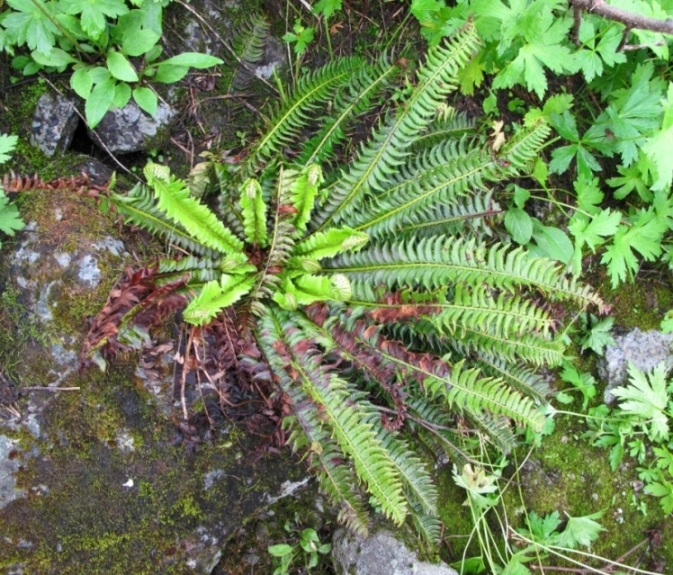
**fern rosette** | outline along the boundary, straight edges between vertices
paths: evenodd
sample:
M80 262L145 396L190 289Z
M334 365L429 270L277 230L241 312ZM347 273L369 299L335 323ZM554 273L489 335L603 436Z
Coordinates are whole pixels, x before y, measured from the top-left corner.
M127 196L113 195L108 201L130 222L165 238L190 255L161 261L151 275L152 284L186 303L182 317L196 328L220 333L227 371L239 380L267 382L280 406L285 437L317 473L323 489L341 505L340 518L353 529L367 530L366 493L383 514L400 524L407 516L430 541L438 538L437 495L426 460L417 452L420 444L437 457L464 458L456 418L471 420L478 431L506 451L514 444L512 422L540 431L547 386L535 369L560 363L565 348L556 334L563 302L575 307L604 306L597 295L562 272L558 264L493 240L492 217L500 212L492 196L499 181L524 175L544 144L550 129L540 117L514 130L497 152L477 133L473 122L447 108L447 97L457 88L457 74L479 47L475 30L469 25L444 44L431 49L403 97L389 98L403 72L384 58L372 65L353 58L336 62L305 77L274 114L268 130L220 190L221 215L190 195L187 185L156 165L146 168L147 185L138 185ZM343 145L352 126L375 110L381 119L352 161L342 164ZM108 353L113 340L110 330L90 333L87 353ZM298 148L306 131L313 133L300 154L288 159L283 151ZM135 307L148 307L147 296L139 295ZM132 320L116 323L122 331L133 326ZM316 122L316 111L328 111Z

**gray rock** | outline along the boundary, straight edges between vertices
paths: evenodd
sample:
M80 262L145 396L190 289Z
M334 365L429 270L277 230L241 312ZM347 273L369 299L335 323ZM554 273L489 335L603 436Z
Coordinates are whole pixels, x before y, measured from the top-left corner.
M60 95L43 94L39 99L34 114L32 124L31 144L39 148L49 156L53 156L57 151L65 152L71 145L79 120L74 103L70 100Z
M111 153L127 153L145 150L161 128L168 126L172 117L176 114L175 110L164 102L160 102L153 117L143 112L135 102L131 101L124 108L108 111L94 131L95 135L91 138L96 142L100 140Z
M8 504L18 498L25 496L25 490L17 489L17 484L16 476L21 460L16 456L20 453L18 444L18 440L14 440L4 435L0 435L0 509L4 508Z
M615 399L610 390L623 385L628 382L628 362L632 363L642 371L649 371L661 362L665 362L669 371L673 366L673 354L670 346L673 341L673 333L667 334L655 330L644 332L636 328L626 334L614 336L615 344L605 348L604 357L600 359L597 366L599 375L607 384L604 397L604 401L608 404L613 403Z
M380 530L366 538L354 534L344 529L339 529L335 534L333 540L332 558L337 575L457 575L456 571L443 563L433 564L418 560L416 553L411 551L388 531Z
M138 355L128 354L112 363L105 375L94 367L78 375L77 361L89 314L95 314L104 302L111 283L131 258L123 244L106 233L115 229L113 221L101 216L94 202L57 189L50 194L51 207L38 204L39 214L24 205L24 217L32 223L17 235L16 251L0 261L0 290L14 295L2 299L1 315L12 305L16 308L3 317L3 327L10 335L0 334L0 361L7 356L21 358L8 375L19 395L8 393L0 417L0 552L3 572L82 575L119 572L157 574L174 573L209 574L220 559L225 542L247 519L304 482L303 469L285 453L281 456L264 456L255 461L247 455L259 446L253 435L227 425L214 432L216 443L202 442L196 452L188 451L177 436L174 386L163 384L163 371L156 372L158 357L167 362L168 383L173 383L172 353L160 346L147 356L144 370L160 381L154 386L135 377Z

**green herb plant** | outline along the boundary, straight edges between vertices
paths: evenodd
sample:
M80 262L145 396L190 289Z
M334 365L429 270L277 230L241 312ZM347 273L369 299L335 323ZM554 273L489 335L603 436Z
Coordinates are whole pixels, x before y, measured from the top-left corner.
M612 469L617 470L627 454L638 462L639 479L644 483L644 492L659 498L660 504L665 513L673 512L673 448L668 421L673 414L673 380L666 380L667 366L662 362L650 372L644 374L631 363L628 368L629 380L627 385L610 390L619 403L613 408L603 405L590 409L588 418L589 430L586 435L597 446L609 449L609 461Z
M180 254L133 273L93 322L83 355L102 363L121 349L139 345L161 310L188 302L181 316L191 325L190 342L201 338L202 329L227 329L218 354L236 381L266 381L281 407L288 442L317 474L324 491L340 505L339 519L355 530L366 533L368 522L365 500L398 525L408 517L428 541L438 540L437 497L427 457L463 458L457 421L470 421L469 427L506 452L516 443L511 421L537 432L544 428L547 387L537 368L562 362L565 344L555 330L567 310L594 306L599 314L605 312L601 297L562 272L556 263L497 240L507 234L496 226L499 210L492 188L504 180L527 175L550 132L542 110L533 110L520 126L512 126L498 149L465 118L447 106L447 99L457 88L460 74L480 47L475 29L469 23L449 40L431 49L413 77L383 57L372 64L358 57L339 59L303 77L271 116L269 126L241 163L212 163L220 212L193 198L187 185L160 165L146 167L147 185L138 185L126 195L113 194L104 201L128 221L180 246ZM364 115L379 112L379 121L351 159L340 154L351 130Z
M0 182L0 231L10 236L14 236L15 232L21 230L25 225L19 214L18 210L15 205L9 203L9 199ZM0 134L0 164L4 163L10 158L9 154L13 151L16 146L18 138L14 135Z
M61 72L72 68L70 87L86 101L85 112L87 122L92 129L98 124L108 110L125 106L132 98L142 110L151 115L157 113L158 97L151 83L174 83L183 78L191 68L203 69L223 63L220 59L210 55L188 52L161 60L162 13L169 0L135 0L132 7L124 0L50 0L8 0L9 9L0 14L0 48L12 54L19 48L25 45L31 53L15 55L12 66L28 76L43 70L47 72Z
M673 173L673 89L668 62L671 35L646 29L631 28L601 15L594 7L576 14L561 0L460 0L450 6L443 0L413 0L410 9L431 45L472 18L483 42L479 55L460 73L461 91L471 96L481 85L490 89L483 106L493 114L497 90L513 90L520 86L530 100L540 99L552 90L558 99L556 109L550 112L550 122L560 137L559 144L552 150L550 158L541 157L533 171L545 201L568 210L568 218L561 224L555 222L544 233L533 219L526 220L528 199L515 194L506 223L515 241L567 264L576 274L582 270L582 255L599 250L613 287L634 277L643 261L670 263L672 218L671 186ZM670 3L657 0L639 3L613 1L611 5L664 24L673 14ZM573 96L565 93L561 78L580 74L585 83L571 80ZM605 206L607 197L625 201ZM566 179L573 181L572 189L567 189ZM558 79L552 86L549 81L550 75Z
M272 575L288 575L293 564L298 559L303 558L303 567L308 573L318 565L320 555L327 555L331 549L330 543L322 543L316 530L310 527L301 529L296 521L285 521L284 530L289 533L291 538L298 541L294 544L282 543L269 546L268 551L275 559L276 566Z

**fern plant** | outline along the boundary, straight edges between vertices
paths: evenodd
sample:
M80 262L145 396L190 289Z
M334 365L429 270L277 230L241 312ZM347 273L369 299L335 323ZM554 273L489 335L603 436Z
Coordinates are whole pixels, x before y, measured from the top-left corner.
M413 82L386 56L371 64L356 58L340 60L306 76L277 109L266 132L241 163L213 165L219 183L219 213L190 196L188 186L159 165L146 167L147 185L137 185L127 196L114 194L106 201L130 222L164 238L180 248L180 255L127 277L114 292L89 334L84 354L92 358L112 355L121 346L131 346L163 310L187 303L182 316L193 328L189 340L218 341L218 355L237 381L268 381L281 405L285 437L317 473L322 488L341 505L340 519L355 530L367 531L366 493L377 510L399 524L409 517L429 540L438 539L437 495L429 470L417 449L419 442L435 453L460 458L455 420L470 420L505 451L513 445L512 421L539 431L545 421L541 408L548 388L535 368L560 363L565 348L555 333L565 302L576 307L603 306L601 298L562 273L555 262L535 257L496 240L488 217L498 212L491 191L500 181L522 175L541 149L550 130L540 115L517 128L498 150L475 132L474 124L447 108L447 97L457 86L457 75L479 46L475 30L469 25L444 44L430 49ZM368 139L349 151L348 132L377 110L380 116Z

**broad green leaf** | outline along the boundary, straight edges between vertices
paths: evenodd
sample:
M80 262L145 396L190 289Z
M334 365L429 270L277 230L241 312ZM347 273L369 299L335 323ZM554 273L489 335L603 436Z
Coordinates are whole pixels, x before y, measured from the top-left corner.
M89 126L92 130L100 122L112 105L116 91L116 80L109 79L99 83L93 88L85 105L85 115Z
M571 260L573 253L573 247L572 243L566 234L558 228L542 225L535 221L533 236L532 240L537 244L529 248L532 254L541 257L545 257L559 261L566 264Z
M185 52L161 62L162 65L202 69L218 65L224 63L221 59L211 55L193 52Z
M162 62L156 66L156 73L153 78L154 81L165 83L174 83L180 80L186 76L190 68L183 66L178 66L170 64L166 64L166 62Z
M660 131L656 132L653 136L649 137L643 147L643 151L652 159L656 167L658 177L651 189L655 191L669 189L673 180L673 148L673 82L669 84L667 98L664 102L665 108L664 119Z
M273 545L268 547L268 551L272 556L281 557L287 555L292 552L294 548L287 544L279 544Z
M628 386L615 388L612 392L620 401L619 407L622 411L639 419L647 431L648 437L653 441L661 442L667 440L669 436L668 418L666 411L668 404L667 384L666 375L667 371L665 363L661 362L650 372L646 374L637 369L631 362L628 367L629 381Z
M140 108L152 116L156 113L158 102L157 97L153 90L147 87L138 87L133 90L133 98Z
M118 52L112 50L108 52L107 59L107 66L112 76L124 82L135 82L139 80L136 70L126 57L119 52Z
M533 223L531 218L523 209L517 208L511 208L505 213L504 222L506 228L515 242L521 245L525 245L530 241L533 234Z
M147 29L143 29L134 34L125 36L121 46L121 51L128 56L137 57L147 53L157 44L161 37L159 34L152 30Z
M44 66L49 66L57 68L64 68L69 64L78 63L79 61L63 50L59 48L53 48L50 53L51 54L46 55L36 50L34 50L31 54L34 61Z
M342 0L319 0L313 7L314 13L318 15L323 15L327 19L331 17L333 13L342 9Z
M93 87L93 79L90 67L76 69L70 79L70 86L79 96L85 100L89 97Z
M116 85L115 90L115 94L113 102L114 106L118 108L122 108L127 105L131 97L131 89L129 85L124 82L121 82Z

